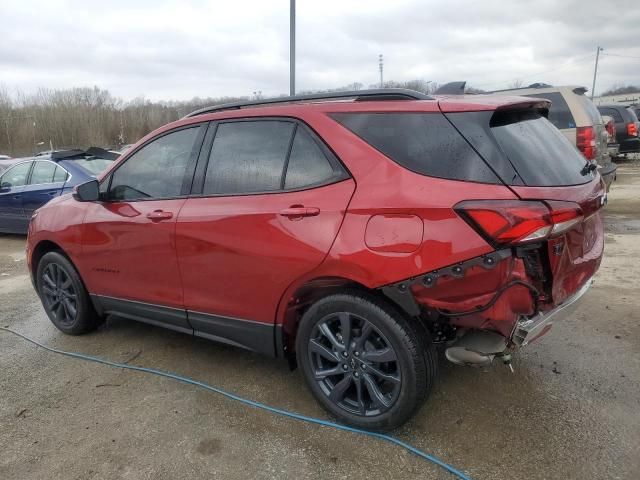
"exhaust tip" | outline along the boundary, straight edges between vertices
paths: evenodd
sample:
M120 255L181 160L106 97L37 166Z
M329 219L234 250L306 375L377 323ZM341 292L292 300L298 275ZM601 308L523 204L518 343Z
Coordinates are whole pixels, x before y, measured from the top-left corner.
M469 366L482 367L490 365L495 357L504 353L507 349L507 340L502 336L495 332L474 330L468 332L445 350L445 357L451 362L458 365Z
M489 366L492 362L495 356L492 354L487 355L470 350L464 347L450 347L445 350L445 357L451 362L457 365L478 367Z

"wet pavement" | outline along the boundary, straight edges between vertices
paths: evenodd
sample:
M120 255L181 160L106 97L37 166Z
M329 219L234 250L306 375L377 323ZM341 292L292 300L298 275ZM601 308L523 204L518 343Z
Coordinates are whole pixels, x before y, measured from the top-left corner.
M48 353L0 331L0 479L109 479L280 478L286 479L401 478L449 479L454 477L408 453L377 440L302 423L250 408L203 390L166 379L85 362ZM486 370L452 366L442 359L439 378L430 399L408 424L393 434L445 460L477 480L513 478L542 479L640 479L640 178L640 162L622 162L606 208L606 255L594 284L572 318L556 325L548 336L514 357L515 375L500 364ZM113 317L99 331L80 337L63 336L46 318L25 271L23 237L0 236L0 323L31 336L51 346L105 357L121 362L174 371L216 385L255 400L308 415L327 418L308 393L298 371L290 372L285 363L165 330Z

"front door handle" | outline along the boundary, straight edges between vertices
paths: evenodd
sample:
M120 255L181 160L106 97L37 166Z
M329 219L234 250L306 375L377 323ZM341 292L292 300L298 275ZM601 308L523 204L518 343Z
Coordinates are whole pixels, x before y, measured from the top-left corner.
M161 210L155 210L151 212L149 212L146 216L147 218L152 220L153 221L158 221L171 219L173 216L172 212L169 212Z
M305 217L317 216L320 212L320 209L316 207L305 207L301 205L294 205L290 207L280 211L280 215L287 217L291 219L299 219Z

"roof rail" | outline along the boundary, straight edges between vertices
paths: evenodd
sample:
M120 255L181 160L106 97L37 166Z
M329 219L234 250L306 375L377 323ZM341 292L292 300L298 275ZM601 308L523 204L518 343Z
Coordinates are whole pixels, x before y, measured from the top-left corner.
M386 89L375 89L351 91L339 91L335 92L314 94L289 96L249 101L229 103L203 108L187 114L184 118L194 117L199 115L227 110L240 109L250 107L313 101L318 100L328 100L352 98L356 101L377 101L400 100L433 100L433 98L420 92L408 89L394 88L388 88Z

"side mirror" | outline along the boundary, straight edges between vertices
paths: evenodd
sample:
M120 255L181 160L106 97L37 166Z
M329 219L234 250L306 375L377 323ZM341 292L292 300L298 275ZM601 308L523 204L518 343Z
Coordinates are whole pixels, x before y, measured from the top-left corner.
M91 202L99 200L99 182L96 180L91 180L75 187L73 194L74 198L78 201L83 202Z
M2 181L4 182L0 182L0 192L5 192L9 191L11 187L11 183L6 181Z

